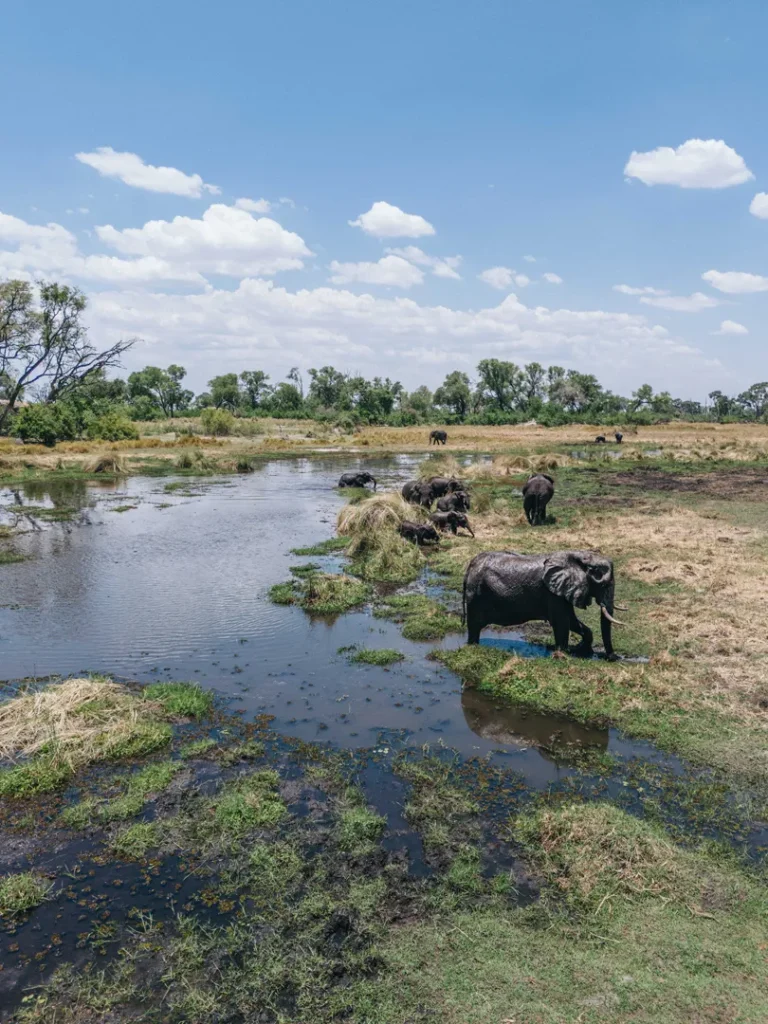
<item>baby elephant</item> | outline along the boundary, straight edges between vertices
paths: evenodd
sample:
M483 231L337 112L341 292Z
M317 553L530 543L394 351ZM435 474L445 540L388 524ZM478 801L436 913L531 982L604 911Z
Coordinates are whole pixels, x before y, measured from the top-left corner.
M428 543L439 543L439 536L434 526L418 524L414 522L405 520L401 524L398 531L403 538L409 541L422 545Z
M376 490L376 480L368 471L361 471L359 472L347 472L342 474L338 483L338 488L351 487L360 488L364 488L368 483L372 483L374 491Z
M459 527L466 529L473 538L474 533L466 516L463 512L452 510L450 511L438 511L430 515L430 520L440 531L445 532L449 530L452 534L456 535Z
M617 444L621 444L623 440L623 433L617 431L614 435Z
M606 437L603 435L598 435L595 439L595 443L601 443L605 444L606 442Z
M443 512L453 511L462 512L466 512L470 510L470 499L468 493L462 490L448 494L438 499L437 504L437 510Z
M445 445L447 441L447 432L442 430L432 430L429 436L429 441L430 445L435 444L435 445L440 444Z
M524 512L531 526L543 525L546 520L546 508L554 493L554 479L546 474L537 474L530 477L522 489Z

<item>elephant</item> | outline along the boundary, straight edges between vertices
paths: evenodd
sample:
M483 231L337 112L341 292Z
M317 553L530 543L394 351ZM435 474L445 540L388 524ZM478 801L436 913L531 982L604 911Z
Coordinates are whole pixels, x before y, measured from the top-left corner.
M437 504L438 511L449 511L466 512L470 510L470 498L466 491L461 490L449 494L438 499Z
M606 437L603 435L598 435L595 439L595 443L599 444L600 443L606 444Z
M443 532L450 530L455 536L459 527L467 529L473 538L474 533L466 515L462 512L453 510L449 511L437 511L429 516L430 520L437 528Z
M432 494L435 499L451 493L465 489L463 483L459 480L455 478L437 477L432 477L426 481L432 489Z
M439 536L434 526L414 523L406 520L401 523L398 531L403 538L409 541L422 545L428 543L439 543Z
M447 435L446 431L440 430L432 430L429 436L429 444L440 444L445 445L447 441Z
M361 471L359 472L347 472L342 474L337 485L339 488L350 487L363 488L369 483L373 483L373 490L376 491L376 480L368 471Z
M531 526L542 525L546 519L546 508L554 493L554 481L552 477L546 474L531 475L522 490L524 512Z
M419 505L426 508L430 508L434 500L433 492L430 484L416 480L407 482L401 489L401 493L404 499L410 503Z
M544 758L556 763L568 759L569 754L585 748L608 750L610 730L581 724L567 719L521 709L519 705L503 703L496 699L471 687L464 687L461 696L462 709L466 723L472 732L498 746L506 746L519 748L536 747Z
M623 440L623 433L617 431L614 435L617 444L621 444Z
M468 564L463 583L463 620L468 626L468 644L478 644L481 631L486 625L515 626L533 620L547 620L553 628L556 652L567 652L570 631L578 633L582 639L575 653L588 656L592 651L593 632L577 618L574 608L586 608L594 599L601 608L601 631L606 657L610 660L616 660L612 642L611 625L621 623L613 617L615 584L613 562L593 551L562 551L540 555L523 555L495 550L477 555Z

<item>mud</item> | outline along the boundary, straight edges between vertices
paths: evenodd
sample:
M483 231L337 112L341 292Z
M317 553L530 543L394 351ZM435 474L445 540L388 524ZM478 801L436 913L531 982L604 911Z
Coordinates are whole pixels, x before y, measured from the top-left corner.
M737 498L750 501L764 501L768 495L768 471L760 469L745 469L741 468L714 470L710 473L693 475L679 474L647 468L638 468L601 476L601 484L609 486L621 486L666 493L695 494L715 498Z

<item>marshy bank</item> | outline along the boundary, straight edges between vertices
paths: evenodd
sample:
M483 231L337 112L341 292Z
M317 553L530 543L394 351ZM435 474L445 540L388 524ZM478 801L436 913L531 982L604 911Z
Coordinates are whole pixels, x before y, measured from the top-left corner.
M525 528L515 486L524 466L473 469L477 539L448 540L406 589L367 579L364 603L340 615L269 601L270 587L352 569L330 538L344 500L333 487L350 458L264 462L253 474L152 479L129 477L63 491L19 487L0 496L4 509L33 509L11 523L13 547L26 559L2 567L8 606L0 608L0 655L7 678L90 672L147 683L193 678L217 698L214 708L181 707L157 724L164 739L155 749L75 766L52 790L3 802L4 925L0 982L15 1000L59 965L77 964L14 1011L20 1021L238 1020L258 1005L264 1021L428 1021L571 1020L692 1021L703 1004L748 1021L765 1017L766 970L760 935L765 907L759 864L766 844L764 796L720 772L698 770L643 741L631 741L610 724L640 713L653 723L683 709L698 726L704 719L687 692L683 654L701 666L698 634L671 650L655 602L689 600L682 566L720 543L731 558L756 557L758 525L717 518L692 550L690 508L648 499L622 509L601 499L629 499L608 468L558 467L561 483L547 528ZM531 549L598 543L619 556L634 610L625 650L656 656L648 667L545 659L547 634L490 634L474 664L463 664L454 585L470 552L511 543ZM417 459L365 460L386 492L420 471ZM711 708L710 734L725 751L720 710ZM73 514L44 518L40 508L71 509ZM744 664L738 648L718 653ZM627 673L612 687L608 671Z

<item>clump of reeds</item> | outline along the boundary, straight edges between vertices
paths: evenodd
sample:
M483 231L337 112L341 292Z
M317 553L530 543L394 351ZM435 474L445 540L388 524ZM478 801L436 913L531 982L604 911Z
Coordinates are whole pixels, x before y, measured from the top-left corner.
M419 479L426 480L436 476L452 478L461 478L463 468L455 457L450 454L432 454L423 460L419 468L418 475Z
M110 453L99 456L87 466L87 472L97 474L122 475L126 473L126 462L123 456L116 453Z
M197 448L192 451L186 450L181 452L175 461L175 467L184 470L192 470L202 473L209 473L215 469L215 462L200 449Z
M380 546L385 534L395 534L404 520L427 522L427 515L424 509L406 502L399 493L391 492L373 496L356 503L347 505L340 510L337 520L337 528L339 535L349 537L350 541L347 553L354 556Z

